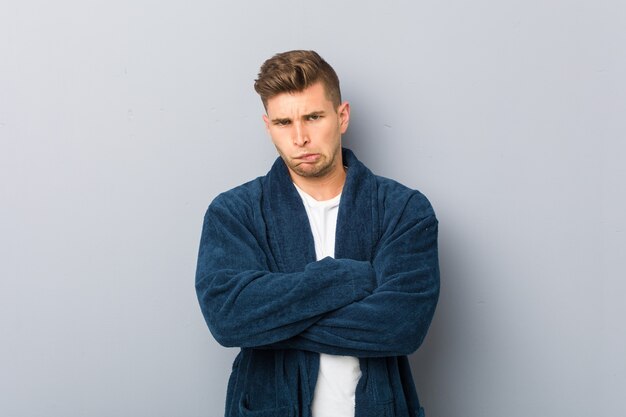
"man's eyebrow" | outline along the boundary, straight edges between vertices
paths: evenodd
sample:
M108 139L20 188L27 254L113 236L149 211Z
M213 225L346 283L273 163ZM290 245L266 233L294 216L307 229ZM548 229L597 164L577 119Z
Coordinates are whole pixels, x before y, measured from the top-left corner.
M291 120L290 118L275 118L270 120L272 121L270 122L275 123L282 123L287 122Z
M317 111L314 111L304 115L302 116L304 117L317 116L326 114L325 113L325 111L321 110Z

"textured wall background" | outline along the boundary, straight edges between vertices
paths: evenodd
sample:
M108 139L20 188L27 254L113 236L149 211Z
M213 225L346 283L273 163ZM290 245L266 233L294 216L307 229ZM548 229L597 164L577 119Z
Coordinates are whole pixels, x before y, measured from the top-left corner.
M151 2L147 1L23 1L2 3L0 19L0 415L10 417L138 417L221 416L230 363L236 352L216 345L205 327L195 297L193 281L202 216L209 202L219 192L266 172L276 155L261 122L262 107L251 86L261 62L278 50L316 48L339 72L345 96L352 104L352 124L345 141L372 170L422 190L432 200L441 222L442 297L432 328L423 348L411 358L420 395L429 417L625 416L626 346L624 292L626 203L624 162L626 123L626 5L616 0L388 2L372 1Z

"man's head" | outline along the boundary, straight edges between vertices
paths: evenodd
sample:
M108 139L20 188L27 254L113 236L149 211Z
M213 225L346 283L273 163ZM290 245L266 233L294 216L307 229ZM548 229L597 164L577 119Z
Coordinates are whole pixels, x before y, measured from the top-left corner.
M295 50L277 54L265 61L261 68L254 86L255 90L261 97L263 104L267 109L267 100L279 94L299 92L320 81L323 86L328 99L337 107L341 104L341 95L338 77L333 68L314 51Z
M349 103L341 101L338 78L334 71L317 53L310 51L293 51L275 55L263 64L255 88L262 98L266 113L263 118L267 130L278 152L287 166L293 181L301 188L313 195L323 196L327 190L332 198L340 190L345 178L341 149L341 135L345 133L349 123L350 109Z

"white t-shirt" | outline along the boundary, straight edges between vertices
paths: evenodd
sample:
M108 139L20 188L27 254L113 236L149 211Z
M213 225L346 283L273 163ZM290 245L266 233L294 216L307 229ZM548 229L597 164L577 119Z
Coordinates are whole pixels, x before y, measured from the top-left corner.
M312 404L312 417L354 417L355 411L355 394L356 386L361 376L359 361L357 357L331 355L320 353L320 366ZM341 194L329 200L318 201L300 189L296 186L304 204L313 235L317 261L327 256L334 257L336 227L339 205Z

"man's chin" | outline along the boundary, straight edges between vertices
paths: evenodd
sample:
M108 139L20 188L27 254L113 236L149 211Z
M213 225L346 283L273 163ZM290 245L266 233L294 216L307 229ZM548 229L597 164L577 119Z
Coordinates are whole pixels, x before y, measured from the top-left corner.
M315 178L320 176L318 172L314 171L300 170L299 168L298 170L294 170L294 171L298 176L306 178Z
M324 175L324 170L317 166L303 167L300 165L296 167L291 170L299 176L307 178L314 178L319 177Z
M301 163L293 166L291 170L300 176L305 177L316 177L323 173L326 168L318 164L308 163Z

